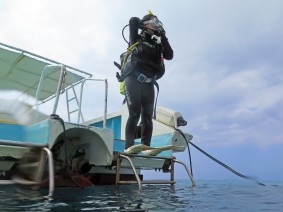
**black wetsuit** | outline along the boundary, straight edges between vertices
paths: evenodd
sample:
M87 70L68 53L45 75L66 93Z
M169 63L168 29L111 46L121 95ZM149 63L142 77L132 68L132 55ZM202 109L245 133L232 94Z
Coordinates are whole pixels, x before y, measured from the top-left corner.
M150 142L151 140L153 127L152 122L152 118L154 106L154 101L155 97L154 86L152 82L148 83L142 83L138 81L134 70L125 80L125 95L129 112L129 117L127 122L125 135L126 139L126 148L133 146L137 127L140 116L141 114L141 143L150 146ZM138 41L142 41L141 51L138 54L138 62L135 68L138 72L143 74L149 78L156 78L158 79L163 75L158 67L161 63L163 53L163 58L169 60L173 58L173 51L164 33L162 36L161 44L157 44L154 40L151 39L153 31L143 31L139 36L138 31L140 24L140 18L132 17L129 22L130 36L130 46Z

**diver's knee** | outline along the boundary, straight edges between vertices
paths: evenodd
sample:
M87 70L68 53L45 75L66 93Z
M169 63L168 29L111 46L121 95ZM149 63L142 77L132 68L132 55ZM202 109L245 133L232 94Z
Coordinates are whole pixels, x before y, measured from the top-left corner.
M129 116L129 120L136 122L138 122L140 117L140 114L136 113L130 113Z
M142 125L145 126L151 127L153 124L151 116L150 118L147 118L143 119Z

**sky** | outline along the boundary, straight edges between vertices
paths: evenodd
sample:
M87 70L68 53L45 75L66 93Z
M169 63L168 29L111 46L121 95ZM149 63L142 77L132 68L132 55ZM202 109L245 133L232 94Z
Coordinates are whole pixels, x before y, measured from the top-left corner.
M188 121L188 125L180 129L193 135L193 143L242 174L254 177L259 180L283 180L283 110L283 62L282 58L283 52L283 0L222 0L206 1L180 0L176 1L162 0L118 0L79 0L40 0L0 0L0 42L55 60L93 74L94 78L107 79L109 84L108 111L113 112L120 109L123 98L119 93L119 87L115 75L117 70L112 61L119 61L119 56L128 47L121 35L121 30L133 16L141 18L151 10L163 22L167 37L174 51L174 59L165 62L166 72L163 78L159 80L160 91L157 105L168 107L182 113L183 117ZM193 171L195 179L238 179L238 177L214 162L191 146ZM89 105L94 102L94 86L89 83L86 93L85 109L90 116L98 116ZM183 168L178 166L176 170L176 178L187 178ZM179 159L189 163L188 152L176 154ZM124 35L128 36L127 27Z

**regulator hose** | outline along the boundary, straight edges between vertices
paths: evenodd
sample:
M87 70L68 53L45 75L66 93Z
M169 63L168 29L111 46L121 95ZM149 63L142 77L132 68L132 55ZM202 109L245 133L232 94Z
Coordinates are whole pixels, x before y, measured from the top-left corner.
M129 26L129 24L128 24L124 26L122 30L122 36L126 43L129 45L129 43L126 39L124 35L124 32L125 28Z

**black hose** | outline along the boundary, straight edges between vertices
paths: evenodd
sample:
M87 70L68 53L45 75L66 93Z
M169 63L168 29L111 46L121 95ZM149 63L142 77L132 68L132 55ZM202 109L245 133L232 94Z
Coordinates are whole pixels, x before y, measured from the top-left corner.
M191 157L190 148L189 143L186 138L182 131L179 129L173 128L177 131L180 132L183 137L184 137L187 144L189 157L190 167L191 175L193 176L192 162Z
M127 26L129 26L129 24L128 24L124 26L122 30L122 36L126 43L129 45L129 43L126 39L124 35L124 31Z
M193 143L189 141L189 142L187 140L184 134L181 130L177 129L175 129L179 132L180 132L184 139L186 140L187 144L189 143L197 149L198 150L207 156L214 161L230 171L240 177L244 179L250 180L258 184L259 185L264 186L266 185L262 183L257 181L254 179L250 177L244 175L236 171L227 165L215 158L203 150ZM188 146L189 148L189 145Z

